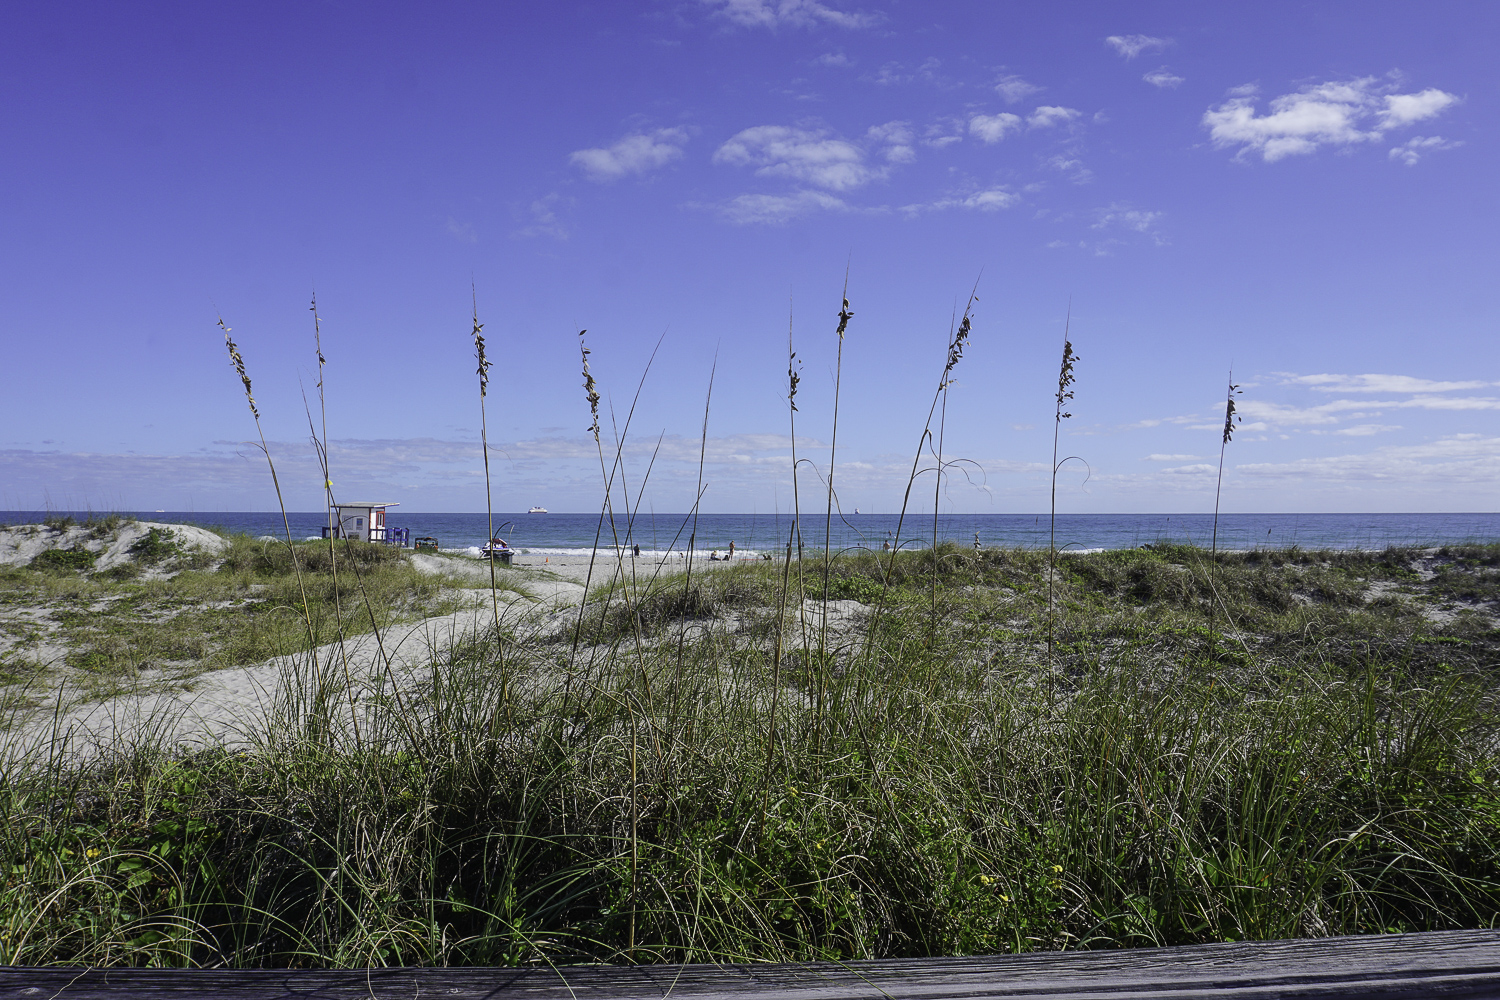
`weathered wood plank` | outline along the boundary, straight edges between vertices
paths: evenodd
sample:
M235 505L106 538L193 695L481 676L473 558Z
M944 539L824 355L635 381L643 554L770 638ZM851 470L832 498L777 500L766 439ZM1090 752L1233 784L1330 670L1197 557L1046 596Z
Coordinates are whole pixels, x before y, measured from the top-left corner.
M186 970L46 968L0 967L0 1000L166 1000L250 1000L388 1000L439 997L455 1000L657 1000L669 996L706 1000L833 1000L1022 998L1128 1000L1134 998L1205 997L1263 1000L1274 998L1500 998L1500 931L1458 931L1412 934L1090 952L1042 953L1014 956L788 965L591 966L551 969Z

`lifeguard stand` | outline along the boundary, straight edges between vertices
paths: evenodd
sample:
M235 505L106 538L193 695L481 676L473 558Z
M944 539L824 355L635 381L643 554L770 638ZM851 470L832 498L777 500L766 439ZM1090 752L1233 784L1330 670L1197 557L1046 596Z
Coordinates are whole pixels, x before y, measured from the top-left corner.
M334 526L335 537L371 542L385 542L389 540L385 514L387 508L399 505L395 503L356 502L331 505L335 513ZM328 537L329 528L324 525L323 536ZM401 534L405 534L404 529L393 529Z

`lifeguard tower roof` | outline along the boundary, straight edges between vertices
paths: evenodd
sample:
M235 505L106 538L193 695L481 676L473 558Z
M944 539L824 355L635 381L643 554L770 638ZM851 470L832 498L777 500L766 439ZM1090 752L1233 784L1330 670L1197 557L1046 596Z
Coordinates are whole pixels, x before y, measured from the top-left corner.
M400 505L399 502L378 503L376 502L345 502L332 504L332 506L339 509L346 508L355 508L382 509Z

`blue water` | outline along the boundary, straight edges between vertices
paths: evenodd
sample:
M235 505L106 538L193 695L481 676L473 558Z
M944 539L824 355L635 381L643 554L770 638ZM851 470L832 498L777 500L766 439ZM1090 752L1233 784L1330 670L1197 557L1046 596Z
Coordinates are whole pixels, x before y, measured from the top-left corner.
M1500 513L1421 514L1224 514L1219 520L1218 543L1221 549L1277 547L1380 549L1388 545L1500 541ZM1123 548L1162 541L1209 544L1213 523L1212 514L1060 514L1057 519L1057 545L1073 550ZM494 514L495 532L524 554L589 554L601 523L597 514L505 514ZM787 514L701 514L697 519L695 549L725 553L732 540L739 555L755 555L785 547L792 521ZM986 514L944 514L938 518L938 538L969 546L977 537L983 546L1046 547L1048 543L1048 515ZM406 513L394 508L387 515L389 527L407 527L412 537L433 535L444 550L477 552L488 536L485 513ZM640 544L643 554L685 551L694 526L687 514L643 513L630 525L618 516L615 524L621 544ZM129 512L141 520L202 525L255 535L284 535L279 512L141 512ZM880 548L898 527L895 514L852 514L834 518L831 540L835 549ZM924 547L932 542L933 521L931 515L907 517L901 529L901 548ZM318 536L326 517L321 511L289 513L293 538ZM825 524L821 515L802 519L803 545L821 550ZM48 514L39 511L0 511L0 523L37 523ZM607 548L615 537L607 520L598 541ZM80 522L88 513L72 512Z

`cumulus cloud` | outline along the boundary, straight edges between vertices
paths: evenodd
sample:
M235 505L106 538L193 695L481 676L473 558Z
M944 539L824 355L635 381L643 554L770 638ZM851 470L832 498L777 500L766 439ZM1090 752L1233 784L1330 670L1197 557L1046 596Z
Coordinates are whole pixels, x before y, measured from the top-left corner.
M1326 392L1433 393L1438 392L1467 391L1491 387L1500 383L1473 380L1455 381L1439 381L1404 375L1370 374L1320 374L1298 375L1287 373L1276 373L1282 376L1285 384L1300 385Z
M1077 110L1059 106L1039 106L1027 120L1028 125L1033 128L1050 127L1059 123L1064 123L1079 117L1081 113Z
M1052 169L1068 175L1069 180L1077 184L1085 184L1092 180L1093 174L1076 156L1065 153L1058 153L1049 157L1044 161L1045 165Z
M1169 39L1154 37L1141 34L1107 36L1105 42L1111 46L1122 56L1128 60L1146 52L1162 50L1172 43Z
M1114 203L1107 208L1096 210L1096 220L1091 227L1100 230L1112 227L1119 227L1141 233L1155 236L1157 223L1162 218L1163 212L1136 209L1124 204Z
M906 206L901 210L912 215L927 210L963 209L990 212L997 211L1011 207L1021 199L1019 195L1003 187L995 187L965 195L943 198L930 203Z
M1032 84L1017 75L1007 75L1001 77L995 85L994 90L1009 104L1014 104L1043 89L1042 87Z
M918 82L948 88L953 86L952 79L941 73L941 60L935 57L929 57L916 67L912 68L898 61L891 61L882 65L876 74L864 78L877 84L889 86L907 84Z
M1425 137L1417 136L1402 144L1389 150L1388 158L1408 166L1415 166L1422 157L1432 152L1459 147L1461 142L1449 141L1439 136Z
M639 174L658 168L680 157L688 138L686 130L681 128L666 128L647 133L634 133L625 136L609 147L579 150L570 154L570 162L584 170L590 179L602 182L614 180L629 174Z
M879 23L881 18L877 13L845 10L818 0L699 0L722 17L739 26L764 28L833 26L852 29L869 27Z
M975 115L970 118L968 128L970 133L988 145L1000 142L1008 131L1015 131L1021 127L1022 119L1016 115L1002 112L994 115Z
M881 176L883 172L866 165L864 150L853 143L831 136L825 131L814 131L784 126L765 125L745 129L728 140L714 153L714 163L754 167L758 176L785 177L835 191L851 190Z
M1163 67L1148 73L1143 76L1144 81L1163 89L1175 88L1185 82L1185 78L1174 74Z
M1239 473L1265 480L1294 480L1328 482L1391 482L1405 484L1455 484L1494 483L1500 479L1500 437L1487 437L1476 434L1459 434L1415 445L1383 447L1368 453L1304 459L1285 463L1253 463L1236 466Z
M813 64L827 67L844 68L850 67L854 64L852 59L842 51L831 53L825 53L812 60Z
M1239 147L1237 159L1258 152L1267 163L1293 155L1310 154L1322 146L1349 146L1355 143L1381 141L1387 131L1434 117L1458 101L1457 96L1432 88L1413 94L1394 94L1395 83L1380 83L1374 76L1343 82L1329 81L1271 99L1268 114L1257 114L1253 88L1238 88L1228 101L1204 113L1202 123L1217 148Z
M883 155L889 163L910 163L916 158L913 146L915 135L909 123L902 121L893 121L879 126L874 126L867 130L867 138L875 143L884 145Z
M1257 399L1246 399L1239 403L1238 409L1245 419L1257 423L1256 429L1313 427L1333 425L1339 422L1341 413L1357 418L1392 409L1413 409L1456 412L1500 410L1500 399L1485 397L1459 397L1435 395L1418 395L1404 400L1343 399L1308 407Z
M789 195L747 194L737 196L719 208L720 214L729 221L738 224L781 225L796 217L820 210L835 211L850 211L850 206L841 199L819 191L802 190Z

